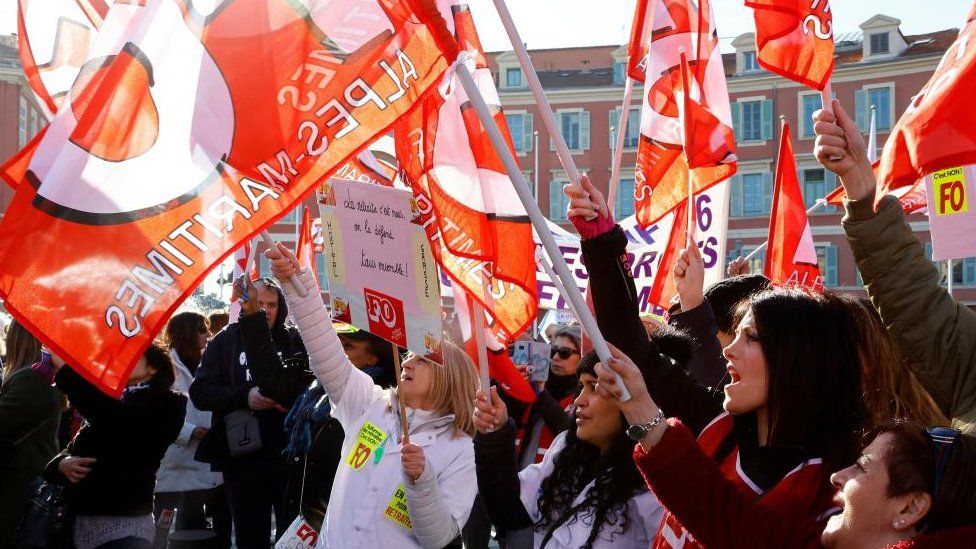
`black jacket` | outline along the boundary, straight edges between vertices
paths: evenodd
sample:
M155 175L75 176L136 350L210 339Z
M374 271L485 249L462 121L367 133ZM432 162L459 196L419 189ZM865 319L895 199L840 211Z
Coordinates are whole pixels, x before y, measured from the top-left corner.
M56 384L85 419L85 423L64 451L49 462L45 470L45 478L67 485L74 513L81 515L136 516L152 512L156 472L167 449L176 439L183 425L187 401L185 396L165 389L147 388L124 393L120 400L107 396L68 367L62 367L55 378ZM58 470L58 465L67 455L96 458L89 475L76 484L70 483Z
M723 411L724 392L712 390L694 379L679 365L660 358L655 344L650 341L639 318L639 309L635 284L623 261L627 240L618 225L611 231L592 239L582 241L582 259L590 276L590 289L599 328L608 341L630 357L642 370L651 397L669 417L678 417L696 436ZM814 457L806 449L765 447L758 446L756 419L754 413L734 416L734 435L724 444L717 458L738 446L743 471L764 489L770 488L778 483L785 474L807 459Z
M230 456L227 442L224 415L234 411L248 408L248 393L254 386L260 386L264 395L273 398L272 391L265 391L267 382L275 378L273 372L280 369L282 360L296 358L304 361L306 371L308 360L306 350L296 328L285 325L287 310L284 298L279 289L279 305L277 318L269 333L264 312L242 316L238 323L228 325L211 340L204 352L189 390L190 397L197 409L213 412L211 429L201 442L196 454L196 459L210 464L215 471L225 471ZM283 427L285 413L274 410L256 412L259 423L263 449L248 458L254 459L265 458L278 459L287 442ZM292 395L292 401L278 403L287 409L297 395Z

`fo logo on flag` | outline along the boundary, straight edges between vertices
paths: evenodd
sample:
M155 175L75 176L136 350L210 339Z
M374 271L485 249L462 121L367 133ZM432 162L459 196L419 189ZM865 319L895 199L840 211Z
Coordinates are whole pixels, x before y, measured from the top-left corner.
M94 56L81 68L66 100L70 116L56 116L34 154L26 177L37 191L33 206L53 216L85 225L115 225L157 215L189 201L207 185L220 178L216 167L230 153L233 139L233 106L228 86L217 65L197 37L184 23L176 4L162 4L140 43L126 42L106 48L108 55ZM193 71L171 59L195 59ZM199 90L207 90L205 97L198 94ZM78 185L79 173L85 185Z
M407 347L405 327L403 323L403 305L400 300L377 291L366 288L364 291L366 310L369 323L369 331L376 335L403 347Z

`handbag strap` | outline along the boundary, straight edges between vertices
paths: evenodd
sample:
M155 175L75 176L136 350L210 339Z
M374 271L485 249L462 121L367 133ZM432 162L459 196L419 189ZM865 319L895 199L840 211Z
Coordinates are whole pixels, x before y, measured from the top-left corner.
M18 439L13 443L12 447L16 447L28 438L37 432L43 427L52 421L53 418L48 417L48 419L37 425L27 433Z

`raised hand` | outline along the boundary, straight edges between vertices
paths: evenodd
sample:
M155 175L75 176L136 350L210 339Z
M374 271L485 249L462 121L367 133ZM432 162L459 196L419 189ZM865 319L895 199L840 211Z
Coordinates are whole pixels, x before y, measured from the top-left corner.
M508 421L508 417L507 408L504 402L499 398L496 387L490 387L492 398L490 405L483 390L478 390L475 401L475 407L473 420L477 430L482 433L489 433L496 430Z
M264 252L266 257L270 260L271 264L272 272L276 279L283 282L289 279L291 276L300 271L300 266L297 258L293 252L279 242L275 242L275 247L269 249Z
M704 300L703 294L704 274L704 262L699 249L696 243L692 243L690 247L681 251L673 269L673 273L682 311L689 311L699 306Z
M612 400L630 424L643 423L651 420L657 412L658 408L651 398L641 373L633 361L617 348L608 343L612 357L607 364L603 363L598 364L595 369L599 380L595 390L599 395ZM620 400L621 388L614 373L618 374L632 397L625 402Z
M590 181L587 175L582 175L579 184L568 184L563 187L563 191L570 200L567 213L569 219L583 239L593 238L610 230L614 224L614 219L603 195Z
M425 467L426 461L425 455L422 447L409 443L402 446L401 451L401 457L404 473L414 482L422 475Z
M815 156L822 165L839 176L849 199L857 200L863 199L873 195L877 185L871 165L867 157L867 152L863 136L855 123L841 106L839 101L833 100L833 113L823 110L816 111L813 116L814 124L814 131L817 136L814 149Z

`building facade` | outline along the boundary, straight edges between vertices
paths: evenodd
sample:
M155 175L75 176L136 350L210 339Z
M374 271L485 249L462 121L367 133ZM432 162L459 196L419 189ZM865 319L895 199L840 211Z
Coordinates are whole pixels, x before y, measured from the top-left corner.
M790 124L800 183L808 208L838 185L835 177L819 165L813 155L812 113L821 107L820 93L762 69L757 64L754 34L746 33L732 41L733 53L723 54L737 142L738 172L730 182L728 259L749 254L766 240L772 199L773 176L782 120ZM832 80L833 94L867 134L872 107L876 114L879 151L910 99L923 87L958 34L956 28L912 37L901 34L899 20L878 14L860 25L861 31L836 38L836 67ZM618 125L624 86L626 45L529 51L556 117L558 125L580 170L589 173L592 181L605 190L610 176L613 137ZM489 53L521 168L534 187L541 209L555 222L565 223L566 200L561 190L567 179L513 52ZM863 293L859 274L842 229L840 208L826 206L809 215L822 274L829 288ZM636 87L625 135L620 183L613 209L618 220L633 213L634 176L642 90ZM976 304L976 257L953 262L954 295L968 304ZM924 215L911 215L908 222L921 241L931 250L927 219ZM762 272L764 254L760 252L752 261L753 272ZM945 281L949 275L945 263L939 264Z
M20 64L17 48L17 35L0 36L0 159L7 159L21 149L48 121L46 110L40 106L29 86ZM13 190L5 183L0 182L0 217L5 212L13 197Z

